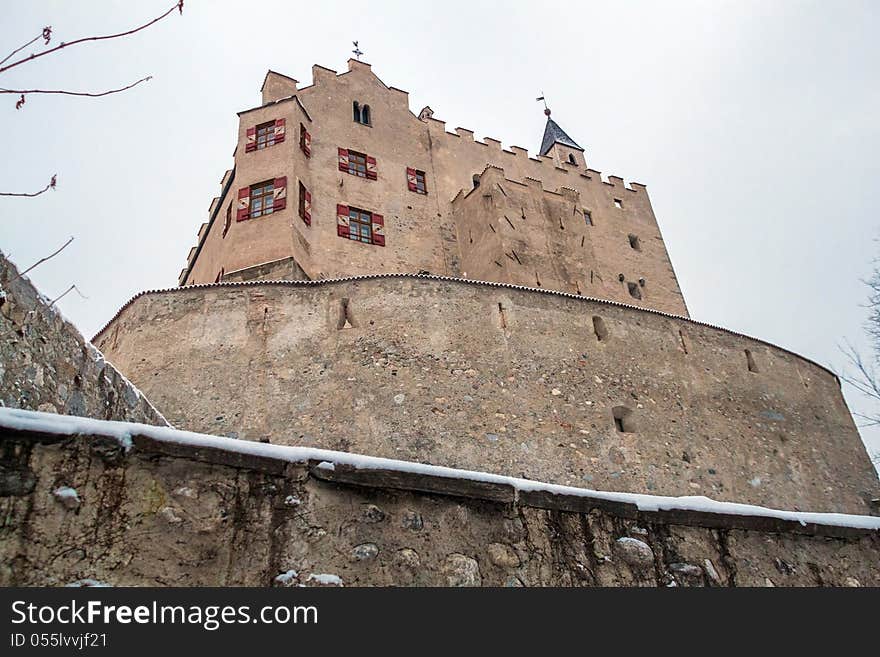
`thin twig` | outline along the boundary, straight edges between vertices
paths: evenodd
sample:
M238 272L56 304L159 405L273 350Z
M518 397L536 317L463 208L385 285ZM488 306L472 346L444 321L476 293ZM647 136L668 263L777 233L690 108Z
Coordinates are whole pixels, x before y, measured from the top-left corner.
M11 283L23 277L29 272L39 265L55 256L59 253L65 248L75 239L72 235L67 242L61 247L50 255L43 258L38 261L33 265L27 269L20 273L16 277L11 280L7 282L7 284Z
M69 287L66 291L57 297L48 304L48 307L51 308L54 304L73 290L76 290L80 297L85 299L89 298L82 294L75 284Z
M42 194L50 189L55 189L57 182L57 174L53 175L46 187L39 191L32 193L10 193L0 192L0 196L17 197L30 197L30 198L38 196Z
M43 94L59 94L75 96L99 97L121 92L129 89L139 84L152 79L152 76L148 76L130 84L120 88L97 93L87 92L75 92L63 90L42 90L38 89L24 90L16 90L0 88L0 93L22 94L21 95L38 93Z
M0 60L0 65L7 61L17 53L26 48L41 38L46 39L46 45L48 45L49 40L48 40L51 33L51 27L46 27L40 34L30 41L18 48L8 55L2 60Z
M145 24L127 31L115 34L95 37L87 37L75 40L68 43L63 42L59 45L55 47L37 54L32 54L16 61L6 66L0 68L0 73L27 62L52 53L67 47L90 41L96 41L112 39L130 35L145 29L168 16L177 8L182 15L184 0L179 0L167 11L160 16Z

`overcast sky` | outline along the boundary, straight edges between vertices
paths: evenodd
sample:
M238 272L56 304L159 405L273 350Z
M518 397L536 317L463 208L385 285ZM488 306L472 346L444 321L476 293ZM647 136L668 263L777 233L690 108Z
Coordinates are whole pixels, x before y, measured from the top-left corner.
M58 173L58 189L34 199L0 199L0 247L23 269L75 236L63 254L35 269L31 277L50 299L75 283L88 299L70 293L58 305L88 338L140 289L174 286L225 169L231 167L239 110L259 105L262 78L269 67L309 84L313 62L343 72L355 38L375 72L387 84L409 91L413 111L429 104L450 129L460 126L536 152L544 128L543 107L534 100L543 90L560 125L585 148L591 168L646 184L692 317L768 340L838 369L844 364L837 345L847 338L867 352L863 329L867 288L862 283L880 252L877 210L880 206L880 2L715 2L548 2L411 2L187 1L184 12L130 38L76 47L2 74L1 86L102 91L153 74L153 80L123 94L95 99L32 95L18 112L12 96L0 95L1 191L34 191ZM4 55L51 24L56 42L129 28L162 13L173 0L142 0L138 2L5 0L0 35ZM880 433L863 431L872 452L880 451ZM850 408L866 410L865 401L848 393Z

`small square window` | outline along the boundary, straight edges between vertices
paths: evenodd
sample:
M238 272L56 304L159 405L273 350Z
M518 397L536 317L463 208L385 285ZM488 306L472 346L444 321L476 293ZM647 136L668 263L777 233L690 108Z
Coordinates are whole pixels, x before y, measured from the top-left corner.
M623 203L621 199L614 198L614 206L619 209L623 209Z
M275 144L275 121L272 121L256 126L256 146L257 150L260 150Z
M348 172L353 175L356 175L360 177L366 177L367 171L366 155L364 154L349 150L348 153Z

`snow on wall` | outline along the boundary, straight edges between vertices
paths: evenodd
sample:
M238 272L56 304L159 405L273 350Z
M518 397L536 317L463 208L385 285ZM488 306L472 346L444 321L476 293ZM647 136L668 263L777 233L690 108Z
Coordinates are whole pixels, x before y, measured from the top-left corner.
M552 484L507 476L313 448L265 444L135 423L109 421L5 408L0 408L0 428L18 432L60 436L80 435L115 439L125 451L132 449L132 436L142 436L161 443L207 448L292 463L318 462L318 469L332 473L340 465L364 471L379 470L482 483L512 486L517 495L524 492L543 492L551 495L583 498L631 504L641 511L687 511L730 516L746 516L767 518L798 523L880 531L880 517L830 513L818 513L782 510L753 505L718 501L702 496L675 497L619 492L599 491Z

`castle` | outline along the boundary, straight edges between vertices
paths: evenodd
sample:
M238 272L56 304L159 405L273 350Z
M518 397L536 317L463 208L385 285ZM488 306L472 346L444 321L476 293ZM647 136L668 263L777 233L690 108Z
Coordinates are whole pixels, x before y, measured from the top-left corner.
M783 348L690 318L644 186L588 168L584 149L548 114L538 156L460 128L450 133L429 107L414 115L405 92L385 85L363 61L351 60L344 74L315 65L310 87L270 70L263 81L261 105L240 112L233 168L226 172L175 288L142 292L128 302L91 341L109 361L83 365L46 368L48 383L20 393L33 362L50 359L36 339L9 366L18 386L3 399L11 407L174 426L217 438L129 429L136 454L103 456L103 466L81 456L89 445L69 437L91 434L98 442L119 434L116 425L32 424L0 412L0 425L24 442L62 434L73 457L31 446L13 467L38 474L64 458L90 487L137 519L178 559L161 581L146 556L134 557L139 574L118 574L120 581L215 584L325 581L329 562L354 584L764 584L876 583L877 522L879 484L832 371ZM0 307L13 329L40 308L18 280L16 300ZM71 408L70 387L60 372L77 369L87 403ZM45 500L26 513L27 521L53 527L53 509ZM11 582L41 582L27 568ZM116 573L102 557L88 567ZM318 576L299 577L305 562ZM45 330L66 331L47 317ZM170 546L177 531L190 537Z
M362 274L416 272L536 287L613 300L686 316L687 311L644 186L612 176L603 182L600 173L587 167L584 151L549 115L538 157L532 158L523 147L504 149L495 138L475 142L473 132L459 127L451 134L426 106L417 117L409 109L407 93L384 84L365 63L352 59L344 75L315 65L312 85L298 89L296 80L269 70L263 82L261 106L240 112L234 169L224 175L221 196L215 199L179 281L181 285L274 278L315 280Z

